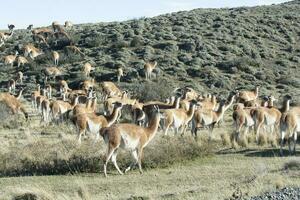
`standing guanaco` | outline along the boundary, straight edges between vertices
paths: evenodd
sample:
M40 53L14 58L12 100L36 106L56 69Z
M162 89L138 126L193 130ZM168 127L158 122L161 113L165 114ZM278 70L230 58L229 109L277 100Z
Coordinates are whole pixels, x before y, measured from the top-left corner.
M151 79L153 70L154 70L157 65L157 61L152 62L154 63L150 62L145 63L144 67L144 71L146 80L147 80Z
M153 108L153 116L152 116L148 127L143 127L133 124L126 124L128 123L120 124L115 124L110 127L101 129L100 133L103 137L104 141L107 145L107 151L104 166L104 174L107 178L107 165L110 159L111 159L115 167L121 175L123 173L119 168L117 164L117 156L119 148L126 149L130 151L134 159L130 166L126 168L125 173L137 164L139 168L140 173L143 173L141 163L143 155L143 150L155 136L158 130L160 118L159 108L155 105Z
M57 51L53 51L52 53L52 57L54 61L54 65L58 65L59 60L60 56L58 52Z

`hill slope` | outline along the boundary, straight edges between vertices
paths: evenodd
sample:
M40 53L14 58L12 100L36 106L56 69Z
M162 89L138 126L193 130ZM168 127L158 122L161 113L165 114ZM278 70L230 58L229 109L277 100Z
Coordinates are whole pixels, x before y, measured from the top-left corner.
M164 84L171 88L177 86L190 85L199 91L207 91L222 92L238 88L254 88L254 85L259 84L263 86L262 92L267 94L271 91L279 95L285 93L299 93L300 83L300 40L300 1L292 1L285 4L247 8L217 9L200 9L163 15L152 18L143 18L120 22L76 25L73 29L68 31L74 40L86 55L83 59L76 56L64 57L60 66L64 68L66 74L64 78L70 81L73 86L85 78L80 71L83 62L89 61L96 66L95 76L98 81L109 80L117 80L114 74L118 65L124 65L126 76L120 84L122 88L130 88L134 90L135 85L144 79L142 70L145 60L157 60L159 68L156 72L159 77L151 86ZM52 64L49 51L47 55L40 57L37 61L22 69L27 78L27 82L42 82L41 69ZM32 42L31 35L24 30L18 30L12 40L0 49L0 56L12 54L17 47ZM1 66L0 78L2 86L17 70L8 70L6 66ZM62 52L64 45L62 41L56 46L52 43L51 48Z

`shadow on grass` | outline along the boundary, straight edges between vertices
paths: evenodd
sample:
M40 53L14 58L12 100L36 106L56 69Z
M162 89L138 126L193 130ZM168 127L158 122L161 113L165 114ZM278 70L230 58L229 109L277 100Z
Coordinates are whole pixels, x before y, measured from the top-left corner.
M229 149L224 149L217 152L216 154L222 155L229 154L242 154L247 157L281 157L280 152L280 148L271 148L263 149L253 148L247 149L235 150L231 148L227 148ZM283 157L290 156L289 152L287 149L283 149ZM299 150L297 151L296 149L296 154L292 155L293 156L298 156L300 155L300 151Z

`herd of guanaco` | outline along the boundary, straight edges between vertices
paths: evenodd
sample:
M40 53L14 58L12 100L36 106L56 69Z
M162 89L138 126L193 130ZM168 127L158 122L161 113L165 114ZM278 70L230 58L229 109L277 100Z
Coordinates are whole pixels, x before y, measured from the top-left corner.
M297 134L300 130L300 107L290 107L292 96L285 95L282 107L277 109L274 105L275 97L271 95L260 99L258 86L252 91L232 91L225 100L215 95L209 94L200 94L191 87L175 88L170 97L164 101L154 101L142 102L138 99L130 98L128 91L123 91L114 83L110 81L97 82L90 74L98 68L86 60L82 67L82 72L87 79L79 84L79 88L71 89L68 84L67 80L61 80L56 83L57 78L64 74L64 69L59 66L60 52L52 50L51 55L54 66L47 67L42 71L45 78L44 83L36 84L36 89L30 93L32 107L35 113L41 116L41 122L47 125L51 122L60 123L70 120L74 123L77 129L77 143L81 143L82 137L91 132L95 137L96 142L101 135L107 145L107 152L104 165L104 173L107 177L107 164L111 160L118 172L122 174L137 165L142 174L141 162L144 149L155 136L160 129L167 136L170 128L174 128L175 136L180 132L183 136L190 126L192 136L197 140L199 129L207 128L209 132L209 139L213 138L213 131L216 125L220 126L225 112L232 107L233 111L232 117L235 125L235 131L233 135L233 141L246 136L250 128L254 129L257 141L261 134L267 134L267 128L271 129L269 134L276 135L279 131L281 142L281 154L285 138L288 142L290 154L296 152ZM24 65L30 62L35 62L35 58L45 53L39 46L43 44L50 48L49 39L54 37L57 42L61 37L70 40L70 44L65 46L66 54L73 52L85 57L84 53L73 42L67 31L73 27L71 21L66 21L64 26L54 21L50 27L33 29L33 24L27 28L33 39L33 43L23 45L23 56L19 55L18 51L3 57L3 63L12 69L17 62L17 70L24 69ZM7 92L0 93L0 101L8 106L14 114L22 112L27 120L29 115L20 99L24 88L19 89L18 95L14 95L18 85L24 85L24 77L22 71L18 71L16 77L7 81ZM134 160L123 173L119 168L117 162L117 152L120 147L130 151ZM153 71L158 65L157 61L149 61L144 63L144 73L146 81L151 81ZM13 38L14 26L9 25L9 32L0 33L0 46L5 45L6 41ZM119 123L122 115L122 110L125 106L130 108L132 116L132 123ZM124 75L123 66L118 66L116 73L116 81L121 82ZM49 84L50 79L54 80L55 84ZM102 109L99 113L100 104Z

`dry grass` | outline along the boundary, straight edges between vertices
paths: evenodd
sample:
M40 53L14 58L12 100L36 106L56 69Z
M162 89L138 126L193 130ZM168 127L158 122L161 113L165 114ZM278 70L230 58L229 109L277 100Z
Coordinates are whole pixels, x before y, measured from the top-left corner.
M281 174L282 162L288 162L294 159L288 157L284 158L272 157L246 157L242 154L225 154L207 158L200 158L183 163L177 163L166 168L149 169L142 175L136 170L122 176L116 173L110 174L108 178L104 178L102 174L96 173L81 174L58 176L42 176L10 178L1 178L0 181L0 199L8 199L13 195L20 194L16 188L24 187L24 192L29 191L34 194L45 195L43 191L46 191L47 196L53 199L137 199L221 199L230 198L237 190L241 191L243 197L247 197L259 194L266 191L270 191L280 187L291 186L300 187L300 181L299 177L289 173ZM35 191L36 186L40 189Z
M106 146L102 141L97 143L94 146L92 140L87 140L83 145L78 146L73 135L62 133L56 133L57 137L51 140L46 140L43 138L34 138L30 137L22 144L16 141L6 146L4 151L0 151L0 160L3 160L0 164L0 176L38 175L46 175L63 174L85 172L98 172L103 163ZM146 168L167 167L175 163L182 162L196 158L211 155L211 148L207 145L200 145L191 137L186 137L182 138L176 137L158 137L146 148L143 163L143 167ZM124 168L130 164L131 158L127 152L121 151L118 156L118 165Z
M290 161L285 163L284 165L284 169L287 170L296 170L294 171L300 170L300 160L298 159L296 160L290 160Z

